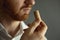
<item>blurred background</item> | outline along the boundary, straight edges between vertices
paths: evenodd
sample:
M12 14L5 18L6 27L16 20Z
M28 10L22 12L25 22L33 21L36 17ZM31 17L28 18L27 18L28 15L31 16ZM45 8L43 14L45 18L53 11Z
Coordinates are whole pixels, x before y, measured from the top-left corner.
M60 0L36 0L36 3L31 11L29 19L24 22L28 23L31 23L34 19L33 11L37 10L37 8L40 12L42 19L44 20L48 27L48 32L47 30L46 36L48 40L60 40ZM27 22L27 21L28 21L29 22Z

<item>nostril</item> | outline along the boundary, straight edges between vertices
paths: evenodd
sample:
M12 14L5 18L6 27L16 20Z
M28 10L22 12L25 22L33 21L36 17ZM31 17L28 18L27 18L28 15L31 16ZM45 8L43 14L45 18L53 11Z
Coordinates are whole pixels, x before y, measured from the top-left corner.
M24 1L24 5L25 3L27 6L28 2L29 1Z

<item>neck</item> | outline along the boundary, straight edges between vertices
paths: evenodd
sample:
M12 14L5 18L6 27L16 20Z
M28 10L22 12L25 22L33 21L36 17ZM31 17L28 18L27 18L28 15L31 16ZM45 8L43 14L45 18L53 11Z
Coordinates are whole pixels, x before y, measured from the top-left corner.
M11 32L9 33L13 32L13 35L15 31L16 33L16 28L17 30L19 23L20 25L20 21L14 20L6 14L5 16L5 14L1 14L0 17L0 21L8 32Z

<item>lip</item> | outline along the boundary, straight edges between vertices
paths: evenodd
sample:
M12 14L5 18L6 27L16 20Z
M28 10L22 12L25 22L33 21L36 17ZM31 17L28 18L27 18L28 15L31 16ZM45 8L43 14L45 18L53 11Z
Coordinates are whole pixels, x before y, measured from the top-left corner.
M22 8L26 11L27 10L31 10L31 8Z
M25 14L29 14L29 13L31 9L32 8L23 8L23 12L24 10Z
M21 7L21 9L30 10L32 7L32 5L28 6L29 5L25 5Z

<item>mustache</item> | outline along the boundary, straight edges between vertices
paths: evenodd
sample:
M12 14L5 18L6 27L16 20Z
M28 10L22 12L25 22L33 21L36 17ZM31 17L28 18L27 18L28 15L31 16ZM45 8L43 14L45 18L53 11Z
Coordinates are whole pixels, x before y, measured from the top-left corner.
M28 8L26 9L31 8L34 6L32 5L26 5L22 6L20 9L19 7L18 13L24 8Z
M20 10L24 8L32 8L32 5L26 5L28 6L24 6L20 8Z

